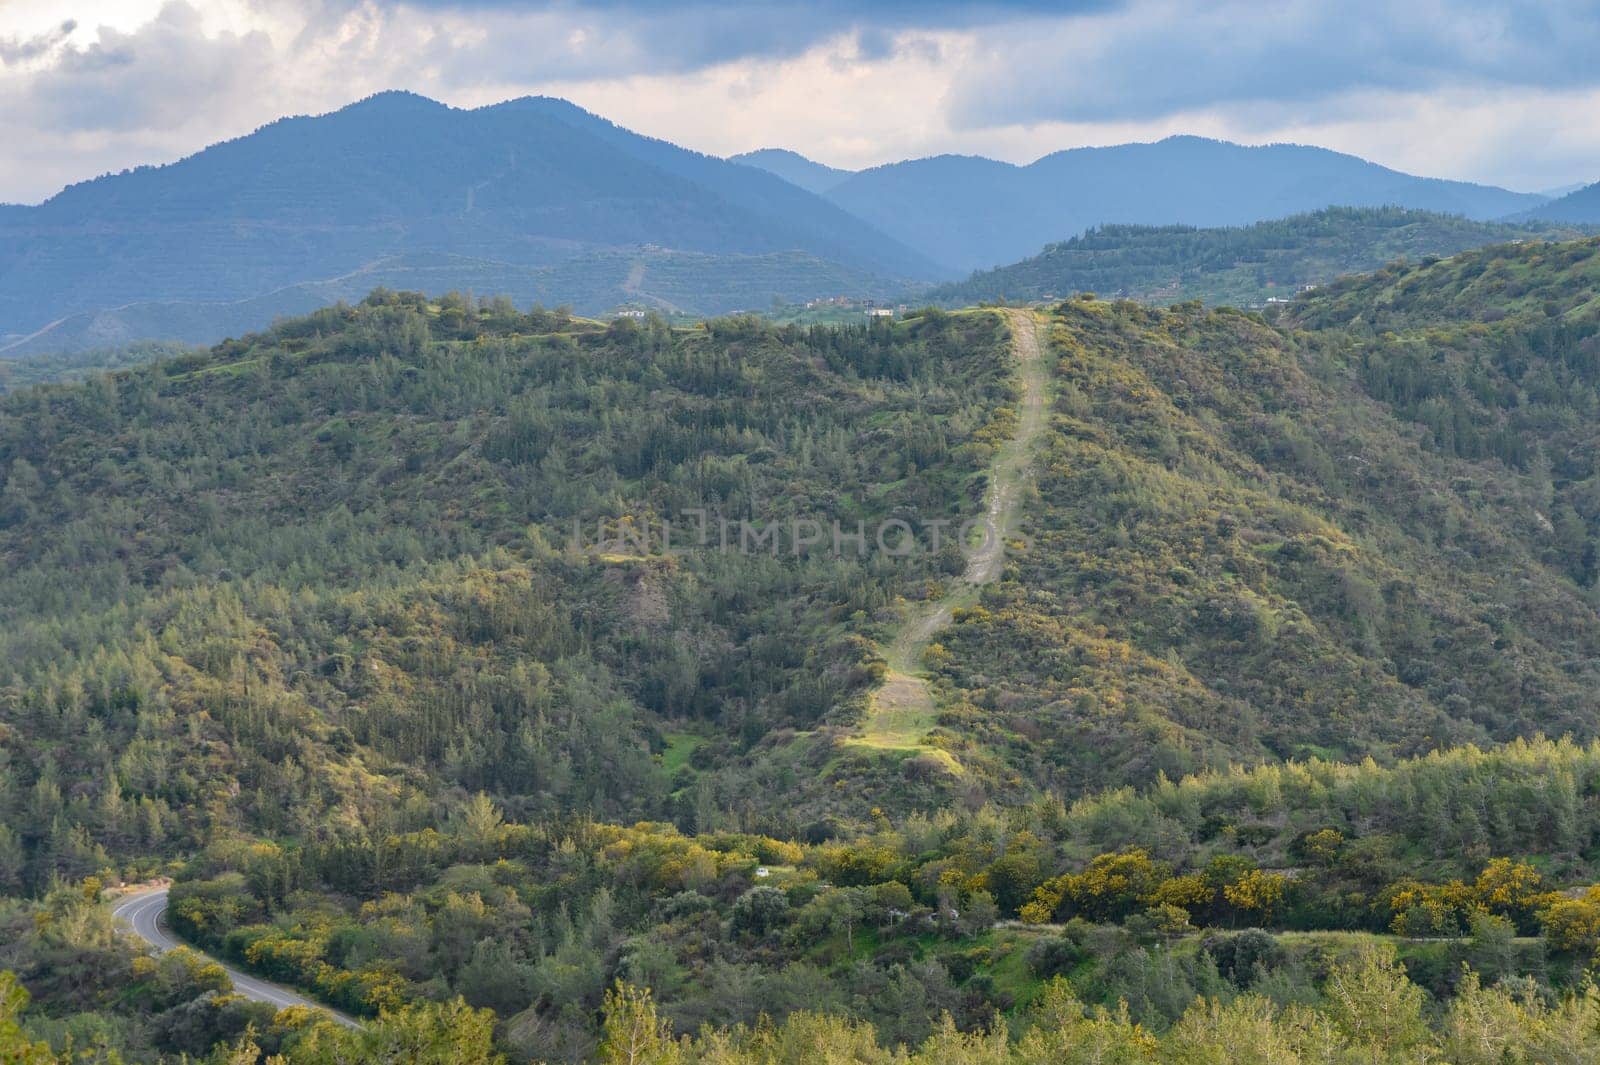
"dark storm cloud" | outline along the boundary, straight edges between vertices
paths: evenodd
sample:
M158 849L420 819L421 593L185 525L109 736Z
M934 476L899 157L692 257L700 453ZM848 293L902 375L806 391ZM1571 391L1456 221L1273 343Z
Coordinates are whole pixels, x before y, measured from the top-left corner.
M1258 106L1272 122L1295 112L1307 117L1334 113L1350 94L1498 88L1565 90L1600 85L1600 15L1588 0L1538 3L1479 0L1439 0L1407 5L1359 0L1339 4L1290 0L1268 8L1252 3L1174 4L1142 3L1113 14L1031 27L1025 35L1000 31L989 43L989 58L957 86L952 98L953 120L972 127L1007 122L1141 119L1208 108Z
M640 0L552 0L542 3L513 0L382 0L385 8L427 12L518 14L552 16L596 32L634 60L637 73L681 72L746 58L784 58L800 54L822 40L851 32L857 35L863 58L880 58L892 53L892 36L899 31L965 29L1039 18L1057 19L1121 8L1122 0L1013 0L981 2L891 0L877 4L863 0L816 0L810 2L703 0L651 3Z
M391 11L546 15L583 28L604 46L559 55L537 50L538 61L558 64L560 75L687 72L732 60L789 57L842 32L855 34L861 59L892 56L897 32L980 29L989 52L970 70L952 72L952 115L963 124L1136 119L1244 102L1306 105L1360 91L1423 91L1442 86L1577 88L1600 84L1600 10L1589 0L1429 0L1397 5L1390 0L1282 0L1276 3L1160 0L1071 0L1067 2L914 0L788 0L648 2L629 0L380 0Z

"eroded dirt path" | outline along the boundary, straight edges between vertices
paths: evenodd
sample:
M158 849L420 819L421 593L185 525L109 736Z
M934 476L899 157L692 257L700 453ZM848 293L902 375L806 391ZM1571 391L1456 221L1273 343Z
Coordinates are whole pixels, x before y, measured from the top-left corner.
M977 602L978 589L998 578L1004 563L1005 540L1017 531L1024 488L1047 419L1049 376L1038 316L1029 309L1009 311L1013 353L1023 388L1016 432L996 456L989 470L982 541L969 547L966 569L940 599L917 606L884 652L889 668L883 684L874 692L859 736L851 737L850 743L887 750L922 749L941 757L958 773L961 767L948 752L927 746L924 742L936 719L936 707L921 664L923 655L938 632L951 622L954 610Z

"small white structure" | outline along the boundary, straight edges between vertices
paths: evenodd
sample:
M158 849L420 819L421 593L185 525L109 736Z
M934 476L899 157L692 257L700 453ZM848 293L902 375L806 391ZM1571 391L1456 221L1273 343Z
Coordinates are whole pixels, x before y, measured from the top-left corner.
M895 312L889 308L881 308L873 307L866 310L866 316L871 319L892 319Z

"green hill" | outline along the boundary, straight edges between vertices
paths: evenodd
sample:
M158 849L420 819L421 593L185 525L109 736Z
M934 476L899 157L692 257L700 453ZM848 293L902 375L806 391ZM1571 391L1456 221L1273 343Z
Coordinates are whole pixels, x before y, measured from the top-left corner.
M1600 266L1595 239L1559 243L1521 242L1414 268L1396 264L1363 277L1344 278L1296 310L1295 319L1310 327L1354 327L1359 332L1382 330L1405 332L1436 326L1458 334L1486 335L1499 339L1525 328L1573 326L1590 322L1600 310L1594 294ZM1479 326L1494 325L1486 334Z
M960 305L994 300L1039 301L1087 292L1164 304L1199 298L1206 303L1252 308L1293 298L1299 291L1346 275L1372 271L1397 260L1417 261L1493 244L1578 232L1550 229L1546 223L1514 226L1386 206L1382 208L1334 208L1240 227L1205 229L1183 226L1106 225L1046 248L1038 255L1011 265L973 274L968 280L934 289L929 298L941 304Z
M37 995L26 1029L57 1047L90 1033L135 1061L202 1053L245 1036L294 1063L362 1058L336 1034L226 995L226 976L182 955L142 959L95 905L106 881L175 874L167 923L190 943L374 1021L363 1039L464 1041L527 1061L593 1059L650 987L652 1020L703 1034L687 1061L887 1060L878 1044L923 1046L924 1059L1053 1062L1098 1039L1133 1061L1221 1060L1247 1021L1261 1041L1317 1030L1333 1060L1401 1060L1362 1042L1367 1017L1401 1018L1415 1057L1459 1060L1481 1010L1538 1061L1554 1021L1596 1008L1583 980L1600 944L1600 638L1596 240L1499 246L1323 286L1274 322L1242 311L1076 298L1042 311L930 311L891 323L801 330L740 317L683 329L383 291L204 351L75 384L25 388L0 398L0 891L0 962ZM925 536L987 513L1006 534L1002 552ZM870 543L889 520L912 532L909 555ZM970 1037L1004 1015L979 1058Z
M1593 737L1597 720L1589 653L1600 631L1591 593L1596 523L1587 462L1594 388L1561 360L1581 360L1595 323L1586 319L1545 359L1530 354L1515 384L1494 373L1437 382L1433 405L1389 384L1402 368L1341 331L1306 333L1276 331L1242 314L1074 301L1055 315L1060 398L1028 531L1034 542L980 607L954 624L933 665L944 682L953 749L993 754L1028 785L1069 793L1227 764L1317 755L1360 760L1545 731ZM1481 409L1470 388L1495 389L1496 412L1457 437L1428 429L1441 403L1462 425ZM1425 347L1394 343L1419 363L1432 363ZM1557 423L1573 435L1543 443Z
M868 683L850 616L877 611L934 565L715 550L668 557L574 548L574 521L591 549L602 521L611 529L689 523L696 508L763 527L801 517L842 523L970 512L981 450L971 442L1006 393L994 316L938 316L876 331L779 332L750 319L674 333L659 321L602 328L546 314L382 295L355 308L329 310L191 357L79 386L19 392L5 398L3 503L5 713L29 755L0 794L30 859L11 875L39 887L61 866L47 843L53 814L12 818L35 788L111 774L172 845L204 840L216 815L198 796L220 786L254 797L226 817L244 829L303 832L344 820L353 827L393 804L455 786L518 793L521 810L675 817L683 800L651 760L669 731L705 730L724 761L778 728L810 728ZM70 675L71 708L36 719L37 698Z

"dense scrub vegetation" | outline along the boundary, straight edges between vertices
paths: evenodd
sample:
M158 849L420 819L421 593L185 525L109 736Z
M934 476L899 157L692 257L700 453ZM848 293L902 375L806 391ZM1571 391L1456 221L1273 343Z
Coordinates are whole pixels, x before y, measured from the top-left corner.
M0 884L41 889L54 875L83 876L112 858L183 853L222 829L295 835L382 827L445 788L492 789L519 815L663 816L711 828L743 804L683 769L675 781L653 757L671 742L697 744L696 765L735 761L780 729L813 729L848 708L872 677L858 629L904 587L939 574L942 559L701 550L672 554L593 550L597 524L656 528L695 509L768 524L800 515L841 521L971 513L987 424L1006 395L999 320L989 315L927 317L890 329L783 333L747 319L676 334L659 322L596 328L511 310L380 294L359 308L337 308L207 353L83 385L9 396L0 430L6 477L0 505L6 772L0 798L10 848L0 848Z
M1550 478L1441 452L1416 427L1361 392L1360 353L1339 334L1285 334L1241 314L1182 305L1169 311L1080 300L1064 305L1055 323L1059 353L1057 428L1040 470L1032 540L977 608L960 614L928 659L948 693L944 729L965 762L991 755L1028 786L1069 794L1227 764L1299 757L1390 757L1457 743L1504 740L1538 731L1592 738L1599 718L1594 671L1600 628L1581 561L1594 533L1547 522Z
M1534 244L1502 247L1405 271L1390 268L1369 278L1343 282L1295 311L1299 322L1325 331L1336 326L1351 338L1349 364L1365 391L1423 430L1422 446L1440 454L1474 461L1481 468L1510 470L1534 490L1526 505L1542 536L1541 559L1584 589L1596 583L1596 538L1600 533L1600 488L1595 461L1595 419L1600 403L1600 240L1554 245Z
M45 1004L28 1015L29 1038L132 1055L248 1045L299 1060L376 1052L386 1039L439 1046L438 1053L532 1060L820 1060L885 1061L881 1047L907 1043L935 1062L962 1046L998 1061L1071 1060L1116 1046L1123 1060L1176 1061L1248 1029L1279 1048L1270 1060L1405 1060L1408 1046L1454 1061L1498 1061L1505 1048L1550 1048L1594 1036L1592 989L1584 974L1600 945L1600 888L1574 895L1551 885L1592 883L1600 850L1600 748L1541 742L1426 756L1389 768L1321 763L1215 774L1082 800L887 821L857 840L804 844L737 832L686 835L667 825L510 825L487 795L464 800L422 828L363 844L219 840L186 866L171 895L170 924L190 940L269 977L298 984L357 1014L378 1015L360 1035L338 1034L301 1009L277 1014L231 995L224 973L181 951L154 964L111 936L95 880L11 909L0 964L16 970ZM658 1057L615 1058L622 1031ZM666 1040L667 1029L703 1034L685 1049ZM1319 1032L1322 1056L1307 1057L1306 1025Z
M410 1045L421 1060L880 1061L902 1046L926 1061L1202 1060L1248 1044L1266 1061L1538 1060L1595 1032L1589 972L1600 946L1600 621L1595 590L1593 243L1498 248L1330 287L1297 305L1292 328L1237 311L1074 299L1047 312L1055 408L1001 579L973 594L925 654L940 716L917 750L849 743L899 620L962 569L958 545L912 552L653 550L638 535L701 506L730 519L960 520L980 507L990 458L1018 421L1000 314L927 312L888 326L801 330L738 318L687 330L384 292L217 348L83 383L23 390L0 400L0 767L0 962L34 998L0 984L0 1037L34 1055L368 1060ZM104 886L170 874L169 924L192 945L366 1019L354 1034L245 1003L199 955L151 959L109 933Z
M1013 264L973 274L968 280L938 288L928 297L939 303L956 306L1001 299L1026 302L1090 292L1163 304L1199 299L1207 303L1259 308L1272 299L1288 301L1303 288L1378 269L1397 260L1417 261L1522 239L1557 239L1582 232L1537 223L1515 226L1397 207L1337 207L1239 227L1103 225L1068 240L1048 245L1039 254Z
M24 358L0 358L0 394L37 384L74 381L166 358L176 357L189 353L190 349L180 344L147 341L116 347L97 347L70 353L57 352Z
M1330 967L1326 1003L1279 1006L1264 994L1197 1000L1169 1030L1157 1034L1130 1020L1126 1011L1086 1010L1063 979L1052 982L1016 1033L999 1024L989 1032L965 1033L947 1020L913 1051L884 1049L873 1025L810 1012L792 1014L782 1022L725 1030L704 1029L695 1037L675 1038L673 1027L660 1016L648 992L621 985L608 994L596 1060L613 1065L775 1065L800 1062L1013 1065L1070 1063L1313 1062L1439 1061L1469 1065L1516 1061L1586 1061L1599 1051L1600 1002L1592 988L1554 1003L1505 987L1486 987L1473 976L1464 981L1463 993L1436 1019L1430 1017L1426 997L1382 951L1372 950ZM354 1061L403 1061L427 1065L504 1065L505 1057L495 1052L488 1012L472 1010L459 999L447 1004L421 1004L390 1013L360 1032L282 1014L264 1034L251 1027L203 1060L222 1064L258 1062L268 1046L280 1051L266 1060L284 1065L316 1065ZM45 1042L32 1042L11 1019L25 997L0 979L0 1053L30 1065L51 1065L93 1057L54 1054Z
M1600 902L1551 889L1593 883L1600 870L1600 748L1540 741L1483 752L1469 748L1380 768L1317 763L1206 776L1078 801L880 820L869 835L809 844L743 833L684 834L665 824L531 826L507 824L486 795L468 800L441 822L364 845L217 844L191 865L171 895L171 923L193 941L359 1014L453 991L500 1012L539 1054L582 1044L586 1021L616 978L648 986L680 1030L753 1021L825 1002L867 1017L896 1040L921 1041L947 1011L966 1029L1032 1000L1050 975L1069 971L1107 1007L1127 998L1135 1019L1158 1028L1175 1020L1195 994L1221 994L1232 929L1397 934L1430 942L1406 943L1412 977L1441 998L1457 991L1464 961L1492 980L1530 971L1558 985L1575 984L1600 942ZM1314 991L1318 974L1290 969L1282 978ZM1142 966L1181 963L1181 972L1159 977Z

